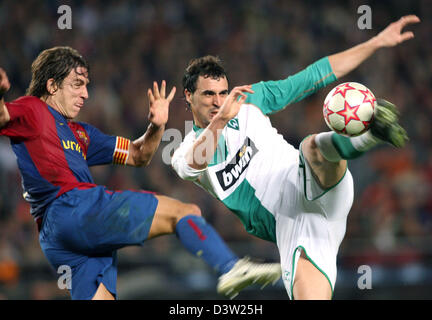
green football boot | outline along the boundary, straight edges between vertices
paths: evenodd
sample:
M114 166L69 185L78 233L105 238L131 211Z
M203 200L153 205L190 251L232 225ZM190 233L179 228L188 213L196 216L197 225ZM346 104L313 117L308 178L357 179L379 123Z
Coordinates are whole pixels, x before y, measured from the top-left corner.
M370 126L370 129L373 136L398 148L400 148L404 146L408 140L407 134L405 130L399 123L399 112L394 104L390 102L383 99L377 99L375 113L374 118Z

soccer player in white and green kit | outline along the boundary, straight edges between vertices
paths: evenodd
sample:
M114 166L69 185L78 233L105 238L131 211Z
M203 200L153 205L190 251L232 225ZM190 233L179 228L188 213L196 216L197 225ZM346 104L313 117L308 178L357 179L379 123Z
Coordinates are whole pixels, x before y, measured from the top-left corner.
M280 111L290 104L299 101L350 72L380 48L394 46L413 37L413 32L401 32L405 26L420 21L416 16L406 16L393 23L372 39L345 51L322 58L302 71L283 80L260 82L252 85L236 87L229 92L226 74L218 58L209 56L192 60L186 70L183 80L185 98L192 111L194 122L193 130L187 134L183 142L173 155L172 166L182 179L191 180L225 204L243 223L247 232L260 238L277 243L280 254L283 280L290 299L328 299L332 297L337 273L336 258L340 244L345 234L347 217L353 202L353 179L347 167L347 159L356 158L376 145L385 142L401 148L407 140L406 132L398 123L398 114L394 105L382 99L378 99L376 115L369 131L359 137L349 138L330 132L310 135L303 140L298 150L285 141L271 124L268 115ZM241 289L244 283L234 286L242 270L235 267L223 276L217 290L232 297Z

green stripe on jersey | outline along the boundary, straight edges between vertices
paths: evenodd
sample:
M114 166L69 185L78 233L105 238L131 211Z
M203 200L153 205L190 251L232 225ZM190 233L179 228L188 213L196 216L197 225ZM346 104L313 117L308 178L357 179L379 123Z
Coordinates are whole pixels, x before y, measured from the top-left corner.
M296 266L294 263L295 263L295 256L298 250L303 250L306 256L306 257L312 264L316 268L323 274L328 281L331 289L331 299L333 299L334 293L333 285L332 284L329 277L328 276L309 256L306 251L304 247L300 245L301 246L297 246L293 254L292 262L291 280L290 284L291 290L291 300L294 300L293 289L294 279L293 274L294 276L294 270Z
M228 155L228 151L225 139L225 137L221 134L219 139L218 141L218 145L215 151L214 156L212 160L208 165L208 167L218 164L226 160L226 159ZM193 125L193 129L197 137L204 131L204 130L205 129L197 127L194 123ZM238 120L234 119L232 119L236 121Z
M222 201L242 222L247 232L262 239L267 240L272 242L276 242L275 227L275 220L273 215L265 208L264 208L259 200L255 195L255 190L246 179L236 188L237 189Z

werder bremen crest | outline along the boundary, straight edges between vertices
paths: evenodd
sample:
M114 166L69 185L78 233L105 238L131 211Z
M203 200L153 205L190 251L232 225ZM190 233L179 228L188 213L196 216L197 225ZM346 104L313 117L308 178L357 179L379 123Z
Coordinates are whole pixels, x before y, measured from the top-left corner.
M238 119L234 118L230 120L227 125L229 126L227 127L237 130L239 130L239 126Z

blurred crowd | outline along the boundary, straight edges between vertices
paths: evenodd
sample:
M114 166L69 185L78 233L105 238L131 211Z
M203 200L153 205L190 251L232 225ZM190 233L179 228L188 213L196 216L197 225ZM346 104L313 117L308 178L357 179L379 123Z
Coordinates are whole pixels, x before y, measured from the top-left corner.
M395 1L366 1L372 10L372 30L359 30L357 23L361 1L263 0L202 1L198 0L130 1L108 0L64 1L0 1L0 66L6 70L12 86L5 99L10 101L24 94L31 78L30 65L41 50L58 45L72 46L84 55L91 65L90 74L89 98L78 119L89 122L108 134L137 138L146 131L148 105L146 91L154 81L166 80L169 87L176 85L177 94L170 108L170 119L166 128L176 128L185 135L185 121L193 119L182 95L181 77L189 59L207 54L219 55L228 71L231 86L284 78L299 71L319 58L348 48L372 37L389 24L404 15L413 13L419 16L422 23L408 28L414 31L416 37L396 48L381 50L352 73L336 82L355 81L365 84L378 96L394 102L400 108L402 121L410 137L409 145L400 150L383 146L348 164L355 181L355 201L348 219L347 234L340 250L339 263L341 268L356 268L360 265L376 265L394 267L409 265L431 266L432 202L432 149L430 120L432 116L432 2L425 0ZM27 204L22 197L21 180L8 139L0 137L0 298L50 299L67 297L66 293L57 289L55 273L50 270L38 244L38 234ZM276 248L271 244L248 235L236 217L228 212L223 206L191 183L181 181L170 167L162 161L162 152L171 141L163 141L151 164L141 169L110 166L92 167L94 181L113 189L146 189L198 204L206 217L232 246L246 242L245 253L262 258L278 260ZM271 116L272 123L289 142L296 146L308 134L327 130L321 112L322 101L330 88L325 88L318 93ZM169 257L173 255L173 237L163 237L144 244L154 260L157 255ZM61 14L56 11L64 3L72 8L72 29L59 30L57 22ZM139 248L124 249L125 260L146 260ZM21 283L28 281L33 285L22 290Z

